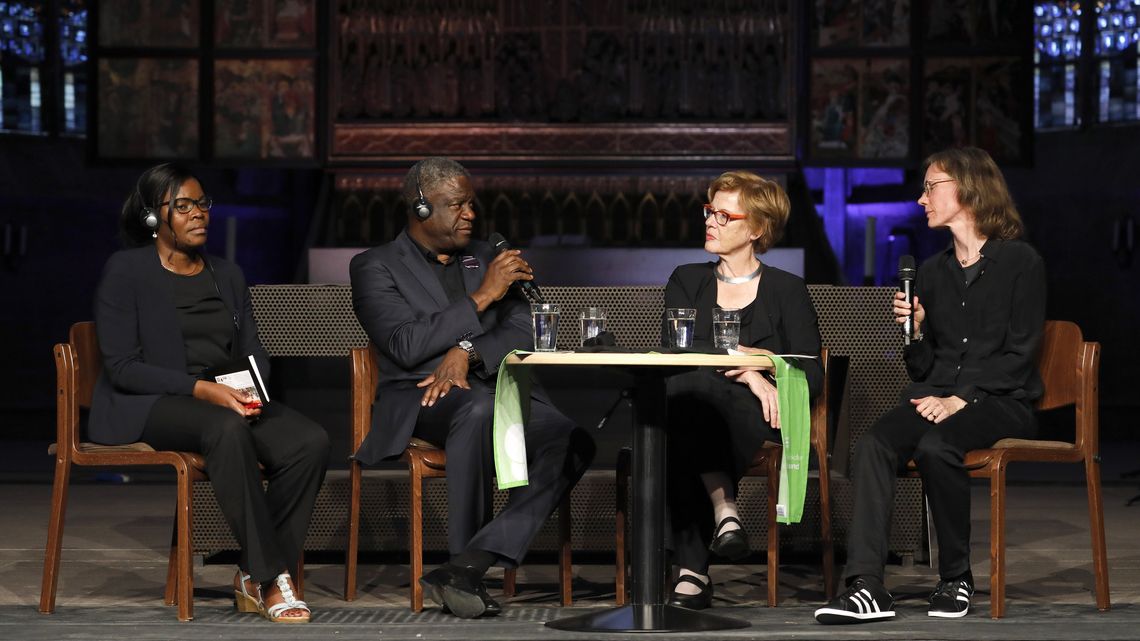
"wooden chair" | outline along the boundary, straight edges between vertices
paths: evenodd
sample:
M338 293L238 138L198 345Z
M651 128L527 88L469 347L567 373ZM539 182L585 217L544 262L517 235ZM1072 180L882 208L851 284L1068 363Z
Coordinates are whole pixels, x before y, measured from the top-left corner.
M79 441L80 408L90 408L93 390L102 368L102 360L93 321L74 323L69 331L69 342L57 344L53 348L57 378L57 441L49 447L49 454L56 457L52 504L45 555L39 612L54 613L71 466L121 467L126 466L170 466L175 470L177 484L175 517L164 598L165 605L178 605L178 620L187 622L193 618L193 600L192 548L190 537L192 510L193 482L207 480L205 458L193 452L157 451L144 442L110 446ZM299 562L294 578L298 598L303 598L303 559Z
M825 595L828 600L833 598L835 589L834 570L834 551L832 543L830 505L828 432L828 352L825 347L821 352L821 362L824 371L822 391L811 407L810 430L810 443L817 455L819 470L820 520L820 535L822 551L822 570ZM768 530L767 551L768 574L767 581L767 606L776 607L778 599L779 555L779 529L776 512L779 476L779 463L782 453L782 445L767 442L757 453L745 476L766 477ZM616 571L615 587L617 604L622 606L626 600L626 568L625 547L628 507L627 499L631 466L631 451L623 448L619 453L616 468L616 514L615 523Z
M423 590L419 580L423 573L423 480L429 478L446 478L446 455L444 450L418 438L412 438L401 457L408 465L410 486L409 533L410 572L410 605L413 612L420 612L423 608ZM357 451L371 428L371 416L377 381L377 354L370 342L367 347L351 349L351 364L352 370L350 439L351 451ZM362 466L356 459L350 459L350 499L348 537L345 564L345 601L352 601L356 597L362 482ZM568 607L572 602L572 575L570 545L570 504L568 496L559 507L559 577L561 604ZM504 574L504 594L509 597L514 596L516 584L516 569L507 569Z
M991 515L991 618L1003 618L1005 611L1005 531L1006 469L1012 461L1083 463L1085 470L1097 609L1103 611L1110 609L1109 585L1100 478L1099 431L1099 407L1098 400L1100 343L1084 341L1080 328L1073 322L1047 320L1037 362L1044 385L1044 394L1035 404L1039 411L1075 405L1075 438L1073 442L1014 439L1001 439L992 448L969 451L963 462L972 477L990 479ZM907 465L912 475L917 475L916 464L912 461Z

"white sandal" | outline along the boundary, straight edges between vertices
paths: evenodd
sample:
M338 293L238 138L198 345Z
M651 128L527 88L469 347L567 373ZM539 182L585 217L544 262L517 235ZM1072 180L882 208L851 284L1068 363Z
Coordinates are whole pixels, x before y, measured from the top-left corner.
M262 600L261 614L271 622L280 623L306 623L310 621L311 613L309 608L305 602L296 598L289 582L289 576L286 572L277 576L274 581L281 594L283 601L268 607ZM301 610L305 613L301 616L281 616L292 610Z
M237 585L234 586L235 607L238 612L247 613L260 613L263 608L260 591L260 585L255 583L255 594L250 594L246 588L246 582L251 580L250 574L244 574L240 569L234 579L237 579Z

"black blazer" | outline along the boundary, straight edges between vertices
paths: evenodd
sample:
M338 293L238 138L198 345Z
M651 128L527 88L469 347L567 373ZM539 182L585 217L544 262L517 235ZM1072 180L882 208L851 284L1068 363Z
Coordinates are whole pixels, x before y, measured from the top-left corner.
M414 386L434 371L445 353L467 334L484 362L471 372L492 384L502 359L512 350L533 348L532 324L529 304L512 290L480 315L469 296L451 304L438 278L405 230L393 241L353 256L350 267L354 311L360 323L380 353L378 383L370 433L354 457L368 465L398 455L404 450L417 422L423 390ZM469 294L477 290L494 255L488 242L473 240L460 256L465 291ZM533 396L545 401L546 397L535 385Z
M799 354L820 356L821 343L816 314L804 281L793 274L765 264L764 271L757 289L757 295L751 306L751 347L767 349L776 354ZM694 346L712 348L712 309L716 307L717 287L714 272L715 262L680 265L674 270L665 288L665 308L694 308L698 310L695 329ZM798 364L803 367L812 397L816 397L822 389L823 373L819 360L801 359Z
M186 372L185 346L177 314L163 268L154 246L117 251L106 263L96 295L94 313L99 344L103 357L103 370L94 390L88 429L92 441L107 444L119 444L138 441L151 408L158 397L170 395L192 395L196 378ZM239 266L219 258L207 257L223 300L230 311L237 311L239 326L230 347L233 358L254 354L264 380L269 376L269 358L259 342L248 289Z

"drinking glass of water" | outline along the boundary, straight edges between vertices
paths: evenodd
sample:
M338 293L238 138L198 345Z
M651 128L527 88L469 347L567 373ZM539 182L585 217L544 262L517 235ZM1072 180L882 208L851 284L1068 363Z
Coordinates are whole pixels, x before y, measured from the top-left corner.
M668 308L666 312L668 339L667 346L677 348L692 348L695 329L696 309L690 308Z
M713 308L713 330L714 346L718 349L735 349L739 346L741 310L729 308Z
M559 316L559 306L555 304L531 304L532 311L534 346L536 352L556 351L556 344Z
M581 345L585 346L587 340L596 338L601 333L606 331L606 322L607 318L605 309L597 307L586 307L580 312L581 334Z

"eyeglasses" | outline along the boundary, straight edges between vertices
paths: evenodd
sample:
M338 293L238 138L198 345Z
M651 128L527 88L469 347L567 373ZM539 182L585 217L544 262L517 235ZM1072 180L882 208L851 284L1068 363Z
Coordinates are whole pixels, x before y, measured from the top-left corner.
M734 213L721 210L714 209L711 204L706 204L702 206L703 219L707 220L710 216L714 216L717 223L722 226L727 224L731 220L738 220L747 218L747 214Z
M943 180L931 181L925 181L922 186L922 190L925 195L929 197L934 187L939 184L946 182L952 182L956 179L941 179Z
M189 197L177 198L172 201L166 201L159 204L160 207L170 204L173 210L181 214L189 214L195 206L207 213L212 208L212 197L205 195L196 200Z

